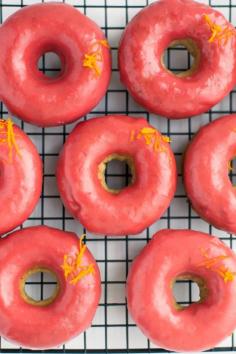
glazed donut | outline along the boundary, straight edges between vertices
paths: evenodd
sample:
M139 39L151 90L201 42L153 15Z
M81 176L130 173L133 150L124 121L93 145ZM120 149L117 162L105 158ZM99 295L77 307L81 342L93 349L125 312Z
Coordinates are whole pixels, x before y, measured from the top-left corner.
M121 40L119 50L119 64L121 80L137 102L151 112L174 119L187 117L203 113L219 102L233 88L236 81L235 29L221 14L208 6L189 0L161 0L152 4L141 11L133 18L126 28ZM179 45L184 45L195 59L191 69L176 75L166 68L163 61L164 51L169 47L175 47Z
M132 118L127 116L106 116L79 123L69 136L60 154L56 175L60 194L65 206L75 218L79 220L89 231L99 234L118 235L137 234L161 217L169 205L176 188L176 166L174 157L168 143L169 139L149 125L145 119ZM120 190L115 190L108 187L104 177L107 163L113 160L125 161L129 165L132 175L132 180L129 186Z
M1 186L0 201L2 207L0 209L0 235L10 231L25 221L33 211L40 197L42 186L42 165L41 160L35 146L24 132L9 119L5 120L0 119L0 182Z
M36 349L45 349L57 347L82 332L89 327L96 311L100 296L100 273L93 257L82 241L77 238L75 234L44 226L37 226L28 228L15 232L0 240L0 250L1 254L0 265L0 335L10 341L25 348ZM53 274L57 280L57 286L53 295L45 300L36 301L25 292L25 283L30 275L39 272L48 272Z
M236 234L236 189L232 184L229 177L229 170L232 169L230 161L235 157L236 151L236 115L229 115L216 120L201 128L188 147L185 154L184 165L184 179L185 189L188 196L194 209L203 219L220 229Z
M1 49L0 54L0 99L4 102L11 113L27 122L41 126L53 126L70 123L86 114L96 106L105 93L109 83L111 70L109 46L100 28L87 17L69 5L61 3L42 3L25 7L8 18L1 27L0 32ZM61 60L62 70L57 78L49 78L39 71L37 67L38 59L47 52L55 52Z
M181 352L190 351L202 351L211 348L233 332L236 326L236 256L232 250L215 237L199 232L188 230L162 230L154 235L152 239L133 262L127 279L127 294L128 308L133 319L145 335L155 344L169 350ZM176 303L173 293L172 288L176 280L194 280L200 288L200 300L184 308Z

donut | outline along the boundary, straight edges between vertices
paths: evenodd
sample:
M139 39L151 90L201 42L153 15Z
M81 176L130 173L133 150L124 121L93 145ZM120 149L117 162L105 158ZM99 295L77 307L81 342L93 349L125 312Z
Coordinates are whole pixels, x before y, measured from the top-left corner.
M78 124L69 136L60 154L56 174L60 195L65 206L74 217L80 221L85 228L93 233L100 234L116 235L116 236L139 233L155 221L160 218L169 205L176 188L176 164L173 154L169 145L170 139L159 132L143 119L117 115L96 118ZM126 162L130 169L132 176L131 184L121 190L109 188L104 177L107 164L114 159Z
M232 184L228 175L230 170L232 170L231 161L236 156L236 115L232 114L218 119L201 128L189 145L185 153L183 174L184 178L185 190L194 210L205 220L217 228L224 230L231 233L236 234L236 189Z
M89 327L93 318L98 305L101 290L100 283L100 275L95 259L83 243L82 239L78 239L75 234L44 226L34 226L17 231L0 240L0 334L9 341L29 349L47 349L59 346L76 336ZM48 299L36 301L25 292L25 283L30 275L41 272L47 272L54 275L57 285L53 294Z
M104 95L109 84L111 69L109 46L100 28L87 17L71 6L63 3L41 3L24 7L9 17L2 25L0 31L0 41L1 45L0 58L0 98L5 104L11 113L25 121L40 126L55 126L72 122L82 117L98 104ZM60 74L54 78L49 78L37 69L37 63L40 57L47 52L54 52L59 56L62 68Z
M127 295L128 309L133 319L144 334L156 345L172 351L183 352L202 351L213 347L232 333L236 326L236 256L232 250L215 237L199 232L188 230L162 230L154 235L152 239L144 248L131 265L127 281ZM197 283L200 289L200 300L185 308L177 304L173 294L173 284L178 280L191 280Z
M119 47L119 64L121 80L135 100L149 111L169 118L178 119L200 114L208 110L217 103L233 89L236 81L236 61L235 50L236 40L234 27L218 12L206 5L190 0L162 0L153 3L138 13L129 23L124 32ZM192 68L176 75L165 66L163 58L165 50L169 47L175 47L180 45L185 46L194 59Z
M0 198L0 202L2 206L0 209L0 235L10 231L24 222L30 215L33 211L40 197L42 186L42 163L36 148L27 135L9 118L6 120L0 119L0 183L1 187Z

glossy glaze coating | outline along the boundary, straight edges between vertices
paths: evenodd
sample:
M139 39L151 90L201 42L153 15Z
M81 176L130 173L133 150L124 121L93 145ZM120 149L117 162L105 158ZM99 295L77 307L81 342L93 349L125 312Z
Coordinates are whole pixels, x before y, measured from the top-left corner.
M226 44L216 41L208 42L212 34L209 26L203 16L208 15L212 22L216 24L234 31L233 26L226 21L222 14L207 6L190 0L161 0L152 4L141 11L133 18L126 28L120 43L119 52L119 64L121 80L137 102L151 112L170 118L182 118L199 114L206 111L222 99L233 87L236 81L236 63L235 46L236 42L235 35L231 36ZM162 61L162 57L165 50L173 41L192 39L198 48L196 55L200 55L197 71L186 77L178 77L164 67Z
M236 115L229 115L216 120L201 128L188 147L185 155L184 164L184 181L186 192L191 202L193 207L200 216L208 222L220 229L236 234L236 188L232 184L229 177L230 160L236 156Z
M71 285L65 280L62 268L63 259L65 254L72 254L77 251L78 243L78 239L75 234L43 226L38 226L25 229L15 232L0 240L0 251L1 255L0 264L0 332L1 336L14 343L23 347L33 349L43 349L56 347L71 339L82 332L89 327L94 316L100 297L100 276L98 268L94 259L87 248L83 256L83 265L94 263L95 273L82 278L76 285ZM59 281L59 293L54 301L49 306L35 306L27 303L21 295L20 288L20 282L25 273L34 268L40 267L46 268L51 270L56 274Z
M127 279L127 291L128 309L133 319L146 336L155 344L165 349L182 352L202 351L213 347L226 337L230 335L236 326L236 279L227 282L215 271L224 266L233 272L236 272L236 255L217 238L203 233L187 230L162 230L154 235L152 239L133 262ZM172 289L172 285L176 278L183 275L191 275L203 279L206 285L207 293L202 303L194 303L184 309L180 309L176 305ZM207 260L204 251L210 259L220 260L208 268L201 264ZM226 259L219 259L224 255Z
M10 156L10 150L8 144L1 141L7 138L6 128L0 129L0 202L2 206L0 209L0 235L8 232L23 223L30 215L33 211L40 197L42 186L42 163L36 148L30 139L18 126L14 125L13 128L16 144L19 150L19 155L13 146L12 151L12 159Z
M176 166L174 156L168 143L162 140L161 146L166 152L154 151L152 144L147 145L143 138L131 141L132 132L138 133L144 128L152 128L145 119L141 119L124 116L106 116L79 123L69 136L60 154L57 170L57 180L60 193L65 206L75 218L79 220L85 227L93 233L115 235L137 234L155 221L160 218L169 205L176 188ZM135 178L132 184L115 194L106 190L99 179L99 165L109 156L115 154L127 156L133 161ZM156 136L161 139L161 134L156 130Z
M41 126L54 126L71 122L81 117L95 107L103 96L109 84L111 67L109 49L104 46L100 46L97 64L101 71L100 75L96 75L93 70L83 66L83 62L85 55L93 51L92 47L99 41L104 39L103 32L95 23L76 9L69 5L61 3L45 3L32 5L19 10L7 19L1 27L0 34L1 49L0 54L0 99L4 102L11 113L28 122ZM61 58L62 70L59 76L55 78L49 78L37 69L38 59L46 52L55 52Z

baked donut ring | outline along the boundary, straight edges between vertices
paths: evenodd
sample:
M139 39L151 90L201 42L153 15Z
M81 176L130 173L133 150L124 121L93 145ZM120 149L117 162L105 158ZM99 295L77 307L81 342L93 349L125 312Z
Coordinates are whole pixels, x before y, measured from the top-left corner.
M215 237L199 232L188 230L162 230L154 235L151 241L144 248L131 265L127 281L127 295L128 309L133 319L145 335L155 344L168 350L182 352L199 352L213 347L233 332L236 326L236 256L232 250ZM177 304L174 297L172 288L175 280L192 280L199 284L200 292L200 300L184 308Z
M41 160L36 148L28 136L16 125L10 119L4 120L0 119L0 186L1 184L0 201L1 205L0 212L0 235L10 231L20 225L30 216L39 200L42 188L42 180L43 176Z
M0 41L1 45L0 58L0 98L12 114L27 122L41 126L54 126L69 123L78 119L90 111L96 106L104 95L109 83L111 71L111 63L108 43L105 39L102 30L90 19L71 6L63 3L42 3L24 7L8 18L0 28ZM40 57L47 52L54 52L59 56L62 68L60 74L54 78L49 78L37 69L37 63Z
M230 161L236 156L236 114L226 116L222 117L208 124L200 129L189 145L186 151L184 161L184 179L185 189L188 196L194 209L201 217L214 226L220 229L236 234L236 189L232 184L229 177L229 170L232 169Z
M118 235L137 234L154 222L159 219L168 207L176 189L176 165L173 153L168 143L171 140L149 125L145 119L132 118L127 116L105 116L79 123L69 136L60 154L56 174L59 191L64 204L71 214L83 224L89 231L99 234ZM132 178L131 184L126 188L119 190L113 190L107 186L104 176L106 165L110 160L118 160L125 161L130 167Z
M119 64L121 80L138 103L150 111L168 118L183 118L200 114L208 110L230 92L236 82L236 58L235 51L236 47L235 28L224 18L221 13L206 5L190 0L160 0L141 10L131 21L126 28L122 37L119 48ZM184 45L195 59L191 69L176 75L167 69L163 62L164 51L170 46Z
M50 349L61 345L79 334L89 327L93 318L98 305L101 290L99 270L92 255L83 243L77 238L75 234L44 226L37 226L28 228L15 232L0 240L0 335L18 345L31 349ZM45 300L36 301L25 292L25 283L30 275L42 271L52 273L57 281L57 286L52 296Z

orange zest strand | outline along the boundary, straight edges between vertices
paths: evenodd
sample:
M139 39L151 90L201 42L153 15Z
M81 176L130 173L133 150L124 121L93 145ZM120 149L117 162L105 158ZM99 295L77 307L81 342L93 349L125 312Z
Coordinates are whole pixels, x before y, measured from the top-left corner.
M130 136L130 141L132 141L132 143L135 139L135 130L132 130Z
M101 54L98 52L94 52L96 53L89 54L85 54L83 62L83 66L90 69L94 70L95 74L98 76L102 75L101 74L101 71L97 63L102 61Z
M208 25L211 32L211 35L209 39L208 40L209 44L217 40L220 45L224 40L223 45L226 45L230 37L232 37L236 33L234 29L233 29L228 26L224 28L222 26L218 25L211 20L209 16L205 14L204 17L205 20Z
M130 141L132 142L136 140L142 139L145 141L146 145L152 145L154 151L159 152L166 152L166 148L163 142L171 143L171 139L167 136L162 135L155 129L151 127L145 127L140 130L141 131L136 132L135 130L132 130L130 134Z
M12 120L9 118L6 120L0 119L0 144L7 144L8 146L8 162L11 163L12 163L13 159L13 151L15 151L17 155L21 156L20 150L17 144L16 140L16 136L14 132L14 127L13 129L14 124Z
M230 282L228 281L233 281L236 274L235 272L233 272L223 265L222 266L222 261L231 257L225 255L221 255L216 257L210 258L207 252L208 251L201 250L202 254L203 255L205 259L200 263L199 262L198 267L203 267L217 273L218 275L222 277L225 283Z
M109 49L110 49L110 46L107 40L105 39L97 41L98 44L100 44L105 47Z
M79 242L78 253L77 252L74 256L68 255L64 255L64 260L62 265L61 266L64 272L65 279L67 279L68 280L70 284L75 285L84 277L90 274L94 274L94 264L90 264L85 266L83 265L82 264L83 257L86 249L87 248L85 244L83 244L83 240L85 236L86 235L82 235L80 238Z
M109 49L110 47L108 41L105 39L101 40L99 40L94 43L91 47L90 51L84 55L83 62L83 67L91 69L95 74L97 77L101 75L101 70L98 64L98 63L103 61L102 52L102 47L108 48Z

